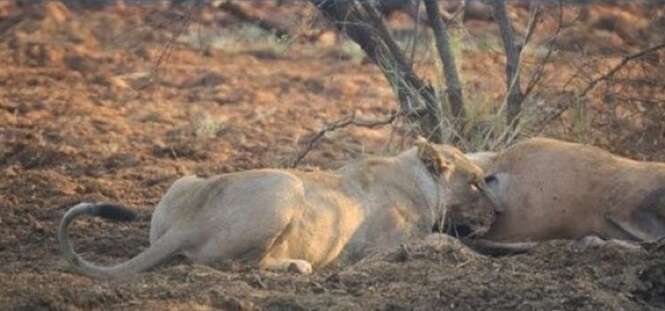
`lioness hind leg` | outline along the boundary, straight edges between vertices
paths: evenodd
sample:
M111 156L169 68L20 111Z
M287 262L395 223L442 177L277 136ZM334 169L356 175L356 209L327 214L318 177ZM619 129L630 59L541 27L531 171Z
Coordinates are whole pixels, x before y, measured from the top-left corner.
M305 260L293 259L277 259L266 257L259 264L259 269L280 272L295 272L301 274L308 274L312 273L313 269L311 264Z

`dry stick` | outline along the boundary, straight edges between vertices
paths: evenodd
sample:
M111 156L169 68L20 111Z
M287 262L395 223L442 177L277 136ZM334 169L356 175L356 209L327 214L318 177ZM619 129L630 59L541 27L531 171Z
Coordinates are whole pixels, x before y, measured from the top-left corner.
M391 112L385 120L365 120L357 118L354 113L330 124L321 129L307 144L304 150L300 152L291 166L292 169L298 166L298 165L313 148L315 143L323 137L326 133L352 125L355 126L369 128L373 128L393 123L393 121L402 114L398 112Z
M437 143L443 143L443 134L440 127L442 115L440 103L431 87L414 85L413 83L408 83L407 79L398 73L397 77L404 86L399 88L400 92L404 89L415 90L412 94L417 94L423 98L426 111L425 120L420 120L420 122L426 129L427 133L426 138ZM374 6L367 1L359 0L362 6L375 27L384 44L392 56L396 61L396 66L408 66L408 69L413 73L413 63L406 63L399 47L393 39Z
M562 85L561 90L565 91L573 82L577 80L581 80L585 81L589 83L593 80L590 73L586 72L585 73L585 69L590 67L598 62L596 58L591 60L584 60L579 64L575 66L577 70L576 70L574 74L569 77ZM588 58L590 56L585 53L584 58Z
M427 123L433 116L422 108L423 103L433 103L437 100L433 88L418 77L393 39L375 8L365 0L308 0L313 4L342 31L352 40L360 46L366 54L380 69L395 91L400 105L400 110L405 114L412 116L423 114L430 117L419 123L425 133L431 131L433 122ZM416 108L410 106L411 102L419 104ZM433 141L440 142L436 136Z
M182 23L175 33L173 37L164 45L164 48L161 52L151 71L151 81L158 73L158 71L162 63L169 58L173 50L175 45L175 41L182 35L189 25L193 16L194 6L192 6L186 14ZM150 84L148 83L143 86L146 87Z
M407 62L402 52L385 25L380 15L372 4L367 1L360 0L361 5L365 10L372 24L383 44L387 48L390 55L394 60L401 77L404 76L405 81L414 88L420 92L420 95L424 97L427 103L435 102L436 98L433 93L429 92L427 87L417 76L413 69L412 65Z
M528 22L527 29L524 40L525 44L530 41L535 29L539 17L542 12L538 4L534 3L533 3L531 8L530 17ZM521 55L524 50L524 48L522 48L519 52L521 57Z
M547 54L543 57L541 61L533 72L525 89L524 94L525 99L530 94L535 87L541 80L544 74L545 70L545 66L553 54L554 48L558 40L562 30L563 26L563 6L559 0L559 13L558 18L557 27L554 33L550 38L546 44L548 46L547 50Z
M462 132L457 130L454 125L453 121L448 118L442 118L438 126L437 130L443 130L445 124L449 130L451 128L450 134L453 136L449 139L457 144L463 150L467 150L471 147L469 141L464 137Z
M381 17L374 6L370 2L364 1L360 1L361 5L365 10L368 16L372 22L372 25L383 42L388 49L391 54L396 58L398 66L403 66L412 70L411 66L407 62L404 57L397 43L393 40L391 35L387 28L383 22Z
M653 105L661 105L665 104L665 100L651 99L642 98L638 97L630 97L618 96L614 96L615 99L619 101L634 101L641 102Z
M524 51L526 51L535 28L536 22L540 14L540 9L537 7L531 12L524 43L521 50L517 52L517 61L515 64L514 69L517 74L513 75L508 84L507 93L500 108L500 112L504 111L511 103L511 97L515 88L519 89L519 73L522 67L523 59L521 56ZM509 144L510 140L504 141L505 137L516 137L519 130L518 126L520 117L523 114L520 107L515 113L511 119L507 122L507 127L501 134L498 139L495 139L495 143L489 148L493 150L501 143L505 145ZM494 132L491 130L486 133L484 140L486 146L488 141ZM512 27L506 16L504 16L509 27ZM520 104L524 97L519 90L520 96ZM507 62L507 74L508 72L508 60ZM505 4L503 8L505 15ZM506 42L504 42L504 46L506 46Z
M463 122L465 115L462 89L456 65L455 59L450 47L447 27L443 22L440 15L437 0L424 0L427 13L433 30L435 35L436 46L443 66L444 75L446 79L448 100L453 116L456 120L452 123L457 131L464 128Z
M619 71L630 62L634 60L642 57L651 53L656 52L664 48L665 48L665 42L659 44L623 57L620 63L611 68L608 72L592 80L579 94L575 96L578 99L584 97L600 83L606 81L610 79ZM558 118L566 111L571 107L571 104L565 104L554 114L549 118L547 118L543 124L547 124L554 120Z
M512 25L507 15L506 5L505 0L493 0L492 3L494 12L494 16L499 26L506 56L506 72L507 94L507 107L506 120L508 124L512 124L517 115L521 109L521 103L523 99L520 86L518 64L520 61L520 52L515 45L513 36ZM527 33L527 38L531 36Z
M591 81L583 91L581 92L580 97L587 95L598 83L605 81L609 79L627 64L632 60L642 57L648 54L659 50L665 47L665 42L657 45L638 52L634 53L623 58L622 61L605 74Z
M414 36L411 47L410 56L410 58L409 56L411 66L414 67L415 63L415 57L418 40L418 36L420 28L419 29L421 16L420 11L421 0L415 0L417 1L416 6L416 18L414 28L414 32L413 36Z

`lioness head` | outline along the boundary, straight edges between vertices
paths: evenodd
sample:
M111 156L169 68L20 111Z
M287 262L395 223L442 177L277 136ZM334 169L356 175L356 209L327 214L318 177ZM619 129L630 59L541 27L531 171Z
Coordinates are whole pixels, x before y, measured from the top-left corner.
M421 137L416 142L418 155L430 172L439 181L441 192L441 203L447 207L447 222L458 223L476 223L488 221L487 216L491 217L492 210L486 210L473 203L482 197L487 198L494 206L494 210L501 211L502 207L500 202L487 185L484 171L470 160L457 148L447 145L431 144Z

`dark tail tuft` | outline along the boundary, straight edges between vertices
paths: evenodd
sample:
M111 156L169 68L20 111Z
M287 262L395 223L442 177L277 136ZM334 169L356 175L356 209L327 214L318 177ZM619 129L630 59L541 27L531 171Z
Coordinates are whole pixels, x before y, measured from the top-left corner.
M99 203L95 205L92 214L99 217L110 220L121 221L125 222L134 220L137 218L137 214L131 210L127 208L120 205L109 203Z

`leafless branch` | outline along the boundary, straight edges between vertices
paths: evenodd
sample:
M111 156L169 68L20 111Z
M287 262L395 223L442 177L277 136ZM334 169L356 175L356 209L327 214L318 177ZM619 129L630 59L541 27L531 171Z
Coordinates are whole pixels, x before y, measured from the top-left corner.
M492 3L495 18L499 26L506 56L506 65L507 101L507 111L506 115L507 119L507 124L512 124L514 120L520 112L523 98L520 85L518 65L520 61L520 52L515 43L513 35L512 25L508 17L505 0L493 0ZM530 37L529 33L526 37Z
M558 5L559 12L557 22L557 27L553 34L550 38L545 44L547 47L547 51L546 55L542 58L540 62L534 70L531 75L527 83L527 85L523 94L525 98L528 97L541 80L544 74L546 64L548 64L550 59L553 54L557 42L561 33L562 28L563 24L563 5L559 0ZM526 42L528 43L528 39Z
M450 47L448 32L447 27L442 21L437 0L424 0L429 20L435 35L436 46L443 66L444 75L446 79L448 99L452 114L455 119L453 123L456 129L462 128L465 115L462 89L454 57Z
M382 71L396 93L400 106L400 110L406 114L419 116L419 124L424 136L429 137L435 142L442 142L442 136L436 131L441 115L441 111L436 109L438 100L434 90L431 85L418 77L386 27L380 15L370 2L363 0L309 0L344 33L361 47L366 54Z
M372 24L371 25L382 40L382 42L396 60L398 66L403 67L401 69L407 72L413 72L413 68L411 66L406 60L401 50L391 35L376 8L368 1L359 1L364 9ZM413 73L414 77L415 73Z
M187 12L178 28L176 30L172 37L164 44L163 48L158 57L151 71L150 77L150 81L154 81L155 76L157 76L161 64L169 58L175 46L177 39L186 31L190 24L192 20L196 6L192 6ZM150 83L143 84L143 89L151 84Z
M521 90L519 74L522 66L523 61L522 54L526 51L531 39L542 11L541 7L537 4L532 4L527 28L522 46L518 49L512 36L512 25L507 15L505 3L503 0L497 0L493 2L493 7L496 21L499 25L506 55L507 91L501 106L501 111L507 110L506 126L501 133L496 133L497 128L493 128L485 133L484 138L484 145L489 146L490 150L494 150L500 146L508 146L513 140L517 138L521 131L521 125L519 121L523 113L521 106L522 102L526 96ZM544 68L545 60L541 64ZM492 140L492 144L487 144Z
M615 96L616 100L621 101L627 102L629 101L640 102L652 105L663 105L665 104L665 100L653 99L642 98L636 97L631 97Z
M665 48L665 42L659 44L637 52L624 56L620 62L605 73L591 80L585 88L580 93L575 96L578 100L584 97L600 83L611 79L625 66L632 61ZM558 118L573 105L570 103L565 103L554 113L550 117L545 120L544 124L548 124L552 121Z
M651 47L623 57L619 64L613 67L606 73L592 80L587 86L580 94L579 96L582 97L586 96L589 92L595 88L598 83L606 81L610 79L619 71L631 61L642 57L649 54L657 51L661 49L665 48L665 42Z
M538 3L532 3L530 9L530 17L528 23L526 32L523 45L526 45L531 39L538 21L542 13L542 9ZM521 49L520 51L520 55L521 53L524 49Z
M420 8L421 4L421 0L417 0L416 5L416 17L414 25L413 38L410 51L409 62L413 68L415 61L415 57L418 40L419 31L420 29L421 17Z
M391 112L385 119L377 120L360 119L353 113L324 127L309 140L306 146L298 155L292 164L291 168L297 167L298 165L313 148L316 143L327 133L349 126L354 126L368 128L373 128L391 124L402 114L398 112Z

